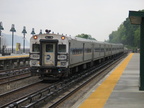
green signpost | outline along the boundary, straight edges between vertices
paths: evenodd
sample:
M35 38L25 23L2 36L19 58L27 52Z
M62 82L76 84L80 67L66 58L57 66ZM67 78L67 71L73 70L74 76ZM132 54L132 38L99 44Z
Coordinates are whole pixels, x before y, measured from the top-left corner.
M129 11L129 16L131 23L131 24L135 24L140 25L140 85L139 90L144 90L144 12L138 11Z

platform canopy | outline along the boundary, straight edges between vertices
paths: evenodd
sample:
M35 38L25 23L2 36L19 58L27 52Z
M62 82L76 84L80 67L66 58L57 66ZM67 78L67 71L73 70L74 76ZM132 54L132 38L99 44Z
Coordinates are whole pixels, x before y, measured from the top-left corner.
M144 43L143 45L144 39L144 12L140 11L129 11L129 15L130 21L132 24L136 24L140 25L140 85L139 90L143 90L144 92L144 64L143 66L144 62L144 55L143 57L144 53Z
M140 25L142 21L142 17L144 17L144 12L138 11L129 11L129 15L130 21L132 24L139 24Z

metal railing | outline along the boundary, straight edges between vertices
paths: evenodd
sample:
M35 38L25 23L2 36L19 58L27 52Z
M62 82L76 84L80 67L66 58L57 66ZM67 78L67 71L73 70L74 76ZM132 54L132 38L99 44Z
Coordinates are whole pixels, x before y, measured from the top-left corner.
M12 48L6 48L4 49L3 49L0 51L2 55L3 54L9 54L9 56L12 52ZM18 51L17 52L14 48L13 50L13 54L23 54L23 49L21 49ZM25 48L25 54L29 54L30 50L29 48Z

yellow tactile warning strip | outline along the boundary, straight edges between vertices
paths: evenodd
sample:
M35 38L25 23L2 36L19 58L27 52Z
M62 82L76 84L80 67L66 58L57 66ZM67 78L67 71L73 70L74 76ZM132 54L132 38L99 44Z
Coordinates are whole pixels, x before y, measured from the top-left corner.
M20 58L25 57L29 57L29 55L21 55L17 56L10 56L0 57L0 59L4 59L11 58Z
M129 62L133 55L133 53L130 53L126 59L108 76L110 77L107 77L97 89L78 107L81 108L103 108L106 102L111 94L113 90L124 70Z

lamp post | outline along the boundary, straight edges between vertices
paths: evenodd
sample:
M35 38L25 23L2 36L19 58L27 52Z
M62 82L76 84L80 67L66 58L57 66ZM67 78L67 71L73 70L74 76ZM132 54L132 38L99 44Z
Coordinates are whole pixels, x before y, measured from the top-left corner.
M42 30L41 29L39 34L42 34Z
M1 30L5 30L4 29L2 25L2 22L0 22L0 53L2 53L1 50Z
M34 35L35 34L34 29L33 27L32 30L31 34Z
M26 28L24 25L23 30L22 32L24 36L23 39L23 53L25 53L25 34L27 33Z
M12 54L13 52L13 46L14 36L14 32L16 32L14 25L13 23L12 26L10 30L12 33Z

